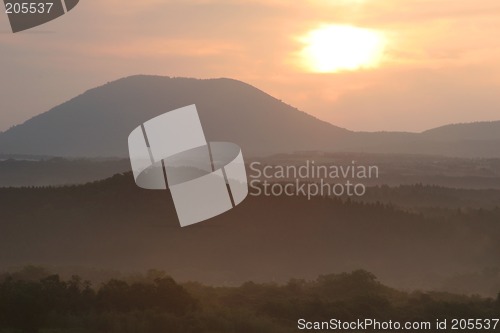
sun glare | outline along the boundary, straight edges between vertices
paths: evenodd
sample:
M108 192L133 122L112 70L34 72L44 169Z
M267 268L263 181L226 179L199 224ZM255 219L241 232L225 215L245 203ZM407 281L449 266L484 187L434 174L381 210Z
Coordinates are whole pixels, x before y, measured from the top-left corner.
M373 30L360 28L351 26L327 25L312 31L301 40L306 44L301 53L301 57L305 66L310 70L314 72L324 73L345 71L347 70L351 71L363 68L370 68L377 67L381 60L386 42L384 36L380 33Z

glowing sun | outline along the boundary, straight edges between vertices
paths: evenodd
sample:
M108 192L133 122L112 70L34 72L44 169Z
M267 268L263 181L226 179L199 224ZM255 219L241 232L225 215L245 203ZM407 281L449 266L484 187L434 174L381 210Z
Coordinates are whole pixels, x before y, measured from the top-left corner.
M300 55L303 63L309 70L322 73L335 72L377 67L380 62L383 55L386 42L384 36L380 33L373 30L360 28L351 26L331 25L326 25L310 32L300 40L306 44Z

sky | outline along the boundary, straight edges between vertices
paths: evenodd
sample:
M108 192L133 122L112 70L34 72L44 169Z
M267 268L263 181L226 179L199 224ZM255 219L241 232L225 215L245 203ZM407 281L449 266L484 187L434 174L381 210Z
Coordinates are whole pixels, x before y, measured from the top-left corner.
M500 2L496 0L286 0L81 0L79 5L66 15L47 24L25 32L12 34L6 16L0 12L0 132L22 122L90 89L126 76L144 74L178 77L213 78L226 77L244 81L301 110L338 126L358 131L410 131L417 132L451 123L500 120ZM304 54L311 33L327 26L344 26L376 33L382 40L376 64L327 72L318 72ZM321 41L336 53L358 44L349 34L342 42L328 36Z

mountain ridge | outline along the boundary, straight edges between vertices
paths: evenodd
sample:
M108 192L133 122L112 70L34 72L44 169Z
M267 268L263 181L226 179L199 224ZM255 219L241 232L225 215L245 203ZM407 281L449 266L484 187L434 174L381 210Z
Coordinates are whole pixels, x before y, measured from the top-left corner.
M419 133L405 132L354 132L319 119L281 101L259 89L241 81L226 78L204 79L136 75L113 81L87 91L0 134L0 154L44 155L66 157L124 157L128 156L127 141L128 134L140 124L165 112L191 104L197 105L206 136L209 141L230 141L239 144L247 155L260 156L278 153L313 150L388 153L405 153L428 154L462 157L500 157L500 150L496 149L500 142L500 122L477 122L470 125L465 124L447 125Z

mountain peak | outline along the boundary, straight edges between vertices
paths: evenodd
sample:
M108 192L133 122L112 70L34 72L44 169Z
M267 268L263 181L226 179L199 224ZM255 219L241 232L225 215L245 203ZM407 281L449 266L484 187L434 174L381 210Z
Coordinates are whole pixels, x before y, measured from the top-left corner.
M346 135L349 131L334 126L298 110L246 83L229 78L206 79L184 78L142 75L136 75L110 82L104 85L90 90L50 110L0 134L0 153L81 157L124 157L128 155L127 138L130 132L140 124L163 113L188 105L197 104L207 139L211 141L231 141L237 143L250 155L258 155L312 149L326 149L341 136Z

